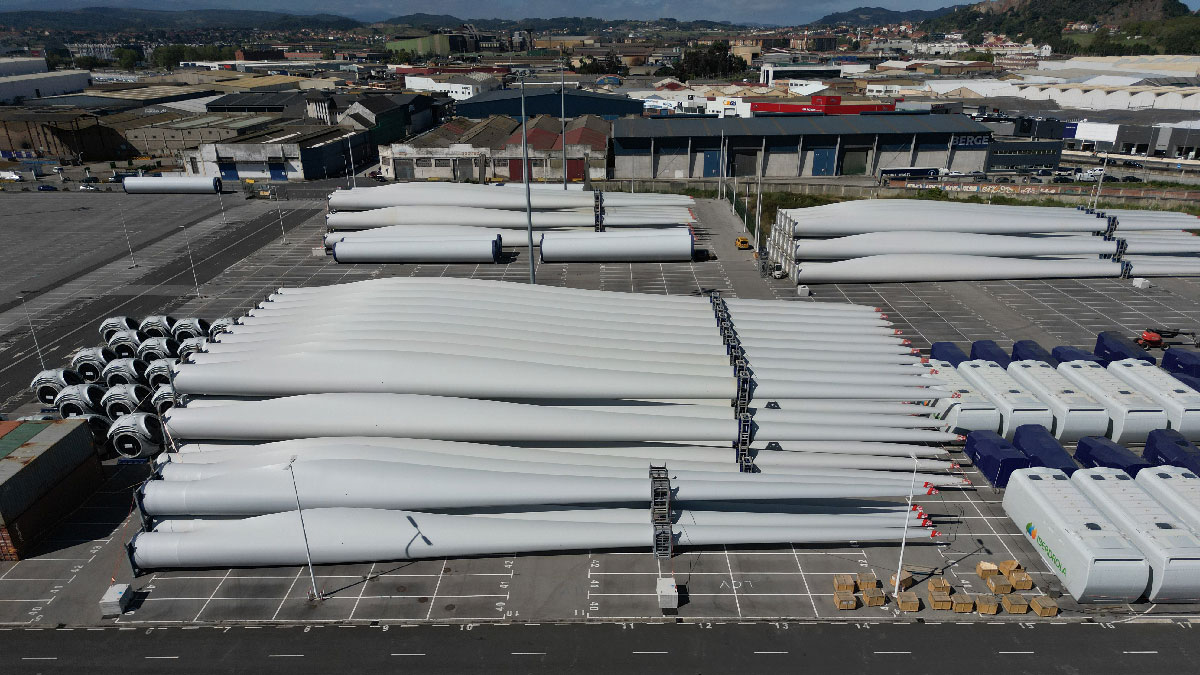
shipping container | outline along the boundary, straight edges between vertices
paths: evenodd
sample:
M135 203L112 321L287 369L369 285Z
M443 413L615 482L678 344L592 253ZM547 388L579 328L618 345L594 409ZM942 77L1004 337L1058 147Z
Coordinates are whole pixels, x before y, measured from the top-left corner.
M1195 532L1200 532L1200 476L1191 470L1174 466L1153 467L1139 473L1136 482L1148 493Z
M937 371L936 377L944 382L944 387L953 393L953 397L949 397L933 401L932 405L936 411L935 416L946 423L944 430L964 435L971 431L980 430L998 431L1000 427L1000 414L995 405L971 386L957 371L951 362L931 359L929 364L931 368Z
M35 546L54 530L55 526L74 511L104 483L104 472L98 456L91 455L11 522L0 525L0 560L22 560L35 552Z
M1037 342L1033 340L1019 340L1014 342L1010 360L1015 361L1033 360L1042 361L1052 366L1057 366L1058 362L1054 357Z
M951 363L955 367L968 359L967 355L955 344L951 342L935 342L931 344L930 354L930 358Z
M1147 592L1147 600L1157 603L1187 603L1200 601L1200 540L1192 529L1153 497L1127 474L1120 470L1102 467L1078 470L1070 479L1093 503L1143 553L1150 568L1150 581Z
M1053 422L1053 417L1047 406L1020 385L998 363L981 360L971 360L960 363L957 370L966 381L995 405L1001 416L1000 434L1010 440L1016 427L1026 424L1039 424L1051 429Z
M1172 347L1164 352L1162 359L1162 366L1170 372L1200 378L1200 352L1194 350L1177 347Z
M1086 467L1110 468L1122 470L1132 477L1136 476L1141 469L1148 467L1150 463L1131 451L1103 437L1085 437L1078 441L1074 456L1077 461Z
M1007 368L1011 360L1008 353L1004 350L993 340L977 340L972 343L970 358L973 360L988 360L996 362L1001 366Z
M1080 603L1123 603L1136 601L1145 591L1149 582L1149 568L1144 556L1097 507L1087 499L1070 478L1057 469L1037 467L1013 471L1002 502L1006 514L1030 542L1050 571L1058 577L1069 594Z
M1052 431L1055 437L1064 442L1073 442L1085 436L1102 435L1108 431L1110 421L1106 409L1098 401L1069 381L1050 364L1039 360L1013 361L1008 367L1008 373L1048 408L1053 416Z
M1030 467L1030 459L1014 447L1011 443L994 432L988 431L975 431L967 435L964 451L972 460L980 472L994 487L1001 488L1006 486L1013 471Z
M90 431L86 422L77 418L44 422L27 422L0 438L0 524L8 524L27 510L41 497L87 459L96 455Z
M1058 370L1069 381L1090 395L1104 407L1111 421L1106 435L1116 443L1144 443L1149 432L1153 430L1167 427L1167 416L1162 406L1146 395L1135 389L1108 371L1103 365L1089 362L1071 362L1058 365Z
M1190 440L1200 440L1200 393L1181 382L1166 371L1139 359L1126 359L1109 363L1108 370L1119 379L1147 396L1161 406L1166 414L1169 428L1177 431Z
M1085 361L1099 363L1103 363L1103 359L1085 350L1071 346L1059 346L1051 349L1052 357L1060 363L1076 361Z
M1143 454L1144 459L1156 466L1164 465L1180 467L1200 474L1200 449L1174 430L1164 430L1154 430L1149 434Z
M1151 364L1155 364L1157 360L1145 352L1142 348L1120 333L1113 331L1105 331L1098 333L1094 350L1094 354L1102 359L1106 364L1110 362L1130 358L1134 358L1146 361Z
M1070 476L1079 468L1077 463L1048 430L1038 425L1024 425L1015 429L1013 445L1029 459L1031 467L1041 467L1057 469Z

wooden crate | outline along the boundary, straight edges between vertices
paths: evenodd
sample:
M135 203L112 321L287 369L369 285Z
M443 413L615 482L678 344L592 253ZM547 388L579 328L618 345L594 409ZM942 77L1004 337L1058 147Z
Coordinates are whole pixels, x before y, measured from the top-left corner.
M896 598L898 608L902 611L907 612L915 612L921 610L921 605L920 600L916 592L906 591L898 594Z
M834 601L835 605L838 610L852 610L857 609L858 603L857 598L853 593L840 591L834 593Z
M857 574L857 589L860 591L864 591L868 589L874 589L878 588L878 577L873 573L861 572Z
M881 588L874 587L863 589L862 593L864 605L870 607L883 606L885 603L885 595Z
M1013 570L1006 578L1015 590L1029 590L1033 588L1033 581L1031 576L1026 572L1022 570Z
M980 594L975 596L975 604L976 610L982 615L993 615L999 613L999 600L996 595L988 594Z
M1055 600L1047 596L1034 596L1029 602L1029 606L1036 615L1043 617L1054 617L1058 612L1058 606Z
M997 594L1006 594L1010 593L1014 590L1014 586L1003 576L997 574L987 578L986 585L991 592Z
M1000 574L998 566L994 563L987 561L980 561L976 567L976 574L982 579L987 580L989 577Z
M950 596L953 612L958 613L970 613L974 611L975 606L973 597L964 593L956 593Z
M1013 593L1001 595L1001 602L1005 611L1010 614L1024 614L1028 612L1029 608L1029 603L1024 597L1019 594Z
M953 606L951 596L948 592L942 591L930 591L928 594L928 601L930 608L936 610L951 610Z
M999 562L997 566L1001 574L1007 575L1014 570L1023 570L1022 564L1015 560L1008 560Z
M900 575L900 582L899 586L901 590L906 590L912 587L915 582L911 573L907 570L903 570ZM888 584L889 588L896 588L896 575L894 574L889 577Z
M930 592L937 591L943 591L948 593L951 589L951 585L947 579L943 577L931 577L927 583L927 587Z
M852 594L856 589L855 576L848 574L838 574L833 576L834 592L847 592Z

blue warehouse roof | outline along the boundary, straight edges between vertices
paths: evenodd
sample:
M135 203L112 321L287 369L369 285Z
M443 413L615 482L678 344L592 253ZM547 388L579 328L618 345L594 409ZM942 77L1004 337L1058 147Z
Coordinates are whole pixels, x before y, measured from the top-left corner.
M923 115L897 114L893 115L846 115L782 117L776 116L744 118L691 118L681 117L617 119L614 123L613 138L714 137L723 133L727 136L764 136L910 134L992 134L992 129L962 114L927 114Z

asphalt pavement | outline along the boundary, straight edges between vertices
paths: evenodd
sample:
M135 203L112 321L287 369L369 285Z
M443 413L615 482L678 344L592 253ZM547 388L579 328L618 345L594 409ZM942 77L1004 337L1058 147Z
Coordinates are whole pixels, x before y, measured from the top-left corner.
M925 675L932 672L959 671L973 674L1187 672L1200 656L1200 645L1190 624L1135 624L1061 623L1035 617L1024 623L793 624L783 623L537 624L454 624L401 627L396 625L91 629L8 629L0 634L0 673L287 673L379 672L464 673L657 673L862 672Z

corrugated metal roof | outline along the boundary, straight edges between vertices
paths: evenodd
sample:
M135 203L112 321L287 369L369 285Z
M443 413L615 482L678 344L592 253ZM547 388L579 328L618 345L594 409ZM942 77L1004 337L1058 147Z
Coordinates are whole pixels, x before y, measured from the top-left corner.
M852 115L736 118L623 118L614 121L614 137L684 137L719 136L723 131L726 136L765 136L883 134L946 133L968 133L991 134L991 129L963 115L947 114L912 115L908 114L882 115Z

